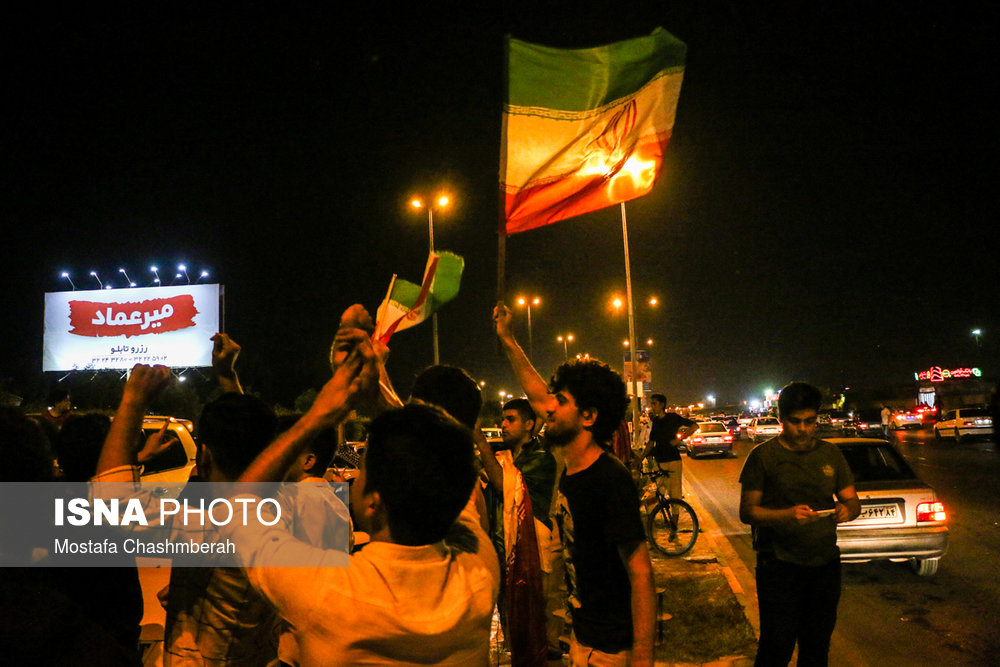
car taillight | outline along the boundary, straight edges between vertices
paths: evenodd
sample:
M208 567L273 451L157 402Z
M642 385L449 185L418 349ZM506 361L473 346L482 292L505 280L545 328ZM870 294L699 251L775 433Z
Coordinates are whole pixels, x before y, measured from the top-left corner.
M733 438L731 435L727 435L725 436L724 437L724 441L727 442L732 442Z
M963 423L964 426L971 426L975 425L975 422L971 420L964 420Z
M932 502L928 503L920 503L917 507L917 522L928 522L933 521L942 522L946 520L946 513L942 502Z
M703 442L703 437L701 436L696 436L692 438L692 443L699 443Z

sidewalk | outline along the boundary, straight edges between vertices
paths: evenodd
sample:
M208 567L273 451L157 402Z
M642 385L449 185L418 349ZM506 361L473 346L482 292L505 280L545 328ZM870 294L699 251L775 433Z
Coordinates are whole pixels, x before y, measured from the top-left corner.
M662 599L662 610L657 623L656 665L679 667L748 667L753 664L759 627L755 591L746 591L732 567L742 567L715 522L688 487L684 498L694 507L700 523L699 537L692 551L681 558L666 558L651 548L656 585Z
M690 488L685 483L685 498L695 510L700 524L699 537L692 551L681 558L667 558L654 549L650 549L660 608L656 631L655 663L657 667L751 667L756 653L756 640L759 630L755 592L752 588L752 576L741 563L713 519ZM494 627L490 665L510 665L509 653L497 652ZM564 656L561 665L569 665L568 656ZM741 585L740 579L749 582L748 586ZM560 665L557 660L548 665Z

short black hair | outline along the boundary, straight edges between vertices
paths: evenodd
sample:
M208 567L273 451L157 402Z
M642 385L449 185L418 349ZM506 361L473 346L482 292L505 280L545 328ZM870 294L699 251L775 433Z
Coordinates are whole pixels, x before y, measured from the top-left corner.
M475 427L483 402L481 391L474 379L462 368L446 365L435 365L427 368L418 375L411 392L411 397L440 407L461 423L470 428Z
M259 398L249 395L232 392L225 394L204 406L198 424L198 442L210 449L213 462L225 476L232 480L237 479L264 448L274 439L277 421L274 411Z
M70 397L69 391L61 387L55 387L49 391L47 399L47 406L50 407L54 406L58 403Z
M613 370L606 364L594 358L586 360L576 360L565 363L558 367L549 384L550 393L556 393L564 389L572 395L579 409L596 410L597 416L590 430L595 440L601 444L608 443L624 418L629 402L624 382L619 374Z
M378 492L386 508L389 529L394 541L406 546L422 546L443 540L469 499L477 478L472 432L439 407L417 401L383 413L371 422L365 457L365 493Z
M54 469L49 442L38 422L24 415L19 409L11 407L0 407L0 460L4 461L0 468L0 482L20 482L53 481Z
M95 413L75 415L67 420L54 438L53 447L60 468L66 481L75 482L87 481L96 474L97 464L103 444L110 429L111 421L107 415Z
M321 477L329 467L337 448L338 442L338 428L326 428L307 442L303 451L313 454L316 460L311 470L305 471L315 476ZM277 419L276 435L286 432L301 418L302 414L293 413L281 415Z
M779 419L799 410L810 409L818 412L822 402L822 395L819 389L812 385L804 382L790 382L780 390L778 401L778 413Z
M527 421L529 420L537 422L538 417L531 405L529 400L523 397L507 401L503 406L502 411L512 410L516 411L519 415L522 421Z
M655 400L666 405L667 401L666 396L661 393L653 393L649 395L649 400L651 401Z

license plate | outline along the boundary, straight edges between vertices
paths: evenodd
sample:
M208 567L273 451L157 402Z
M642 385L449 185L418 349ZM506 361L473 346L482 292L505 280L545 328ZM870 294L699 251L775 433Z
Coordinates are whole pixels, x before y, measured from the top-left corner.
M707 438L706 441L708 443L718 443L723 441L722 438L714 437L710 438Z
M903 523L904 519L903 512L898 504L893 503L891 504L873 504L863 505L859 516L854 521L859 523L874 524L888 524Z

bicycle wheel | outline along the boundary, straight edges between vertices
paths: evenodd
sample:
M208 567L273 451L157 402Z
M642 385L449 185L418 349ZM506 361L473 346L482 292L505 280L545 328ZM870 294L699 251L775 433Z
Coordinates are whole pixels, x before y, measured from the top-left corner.
M665 499L652 512L647 519L647 532L651 543L660 552L667 556L674 557L681 556L692 549L697 539L698 533L698 519L693 509L686 502L674 499Z

